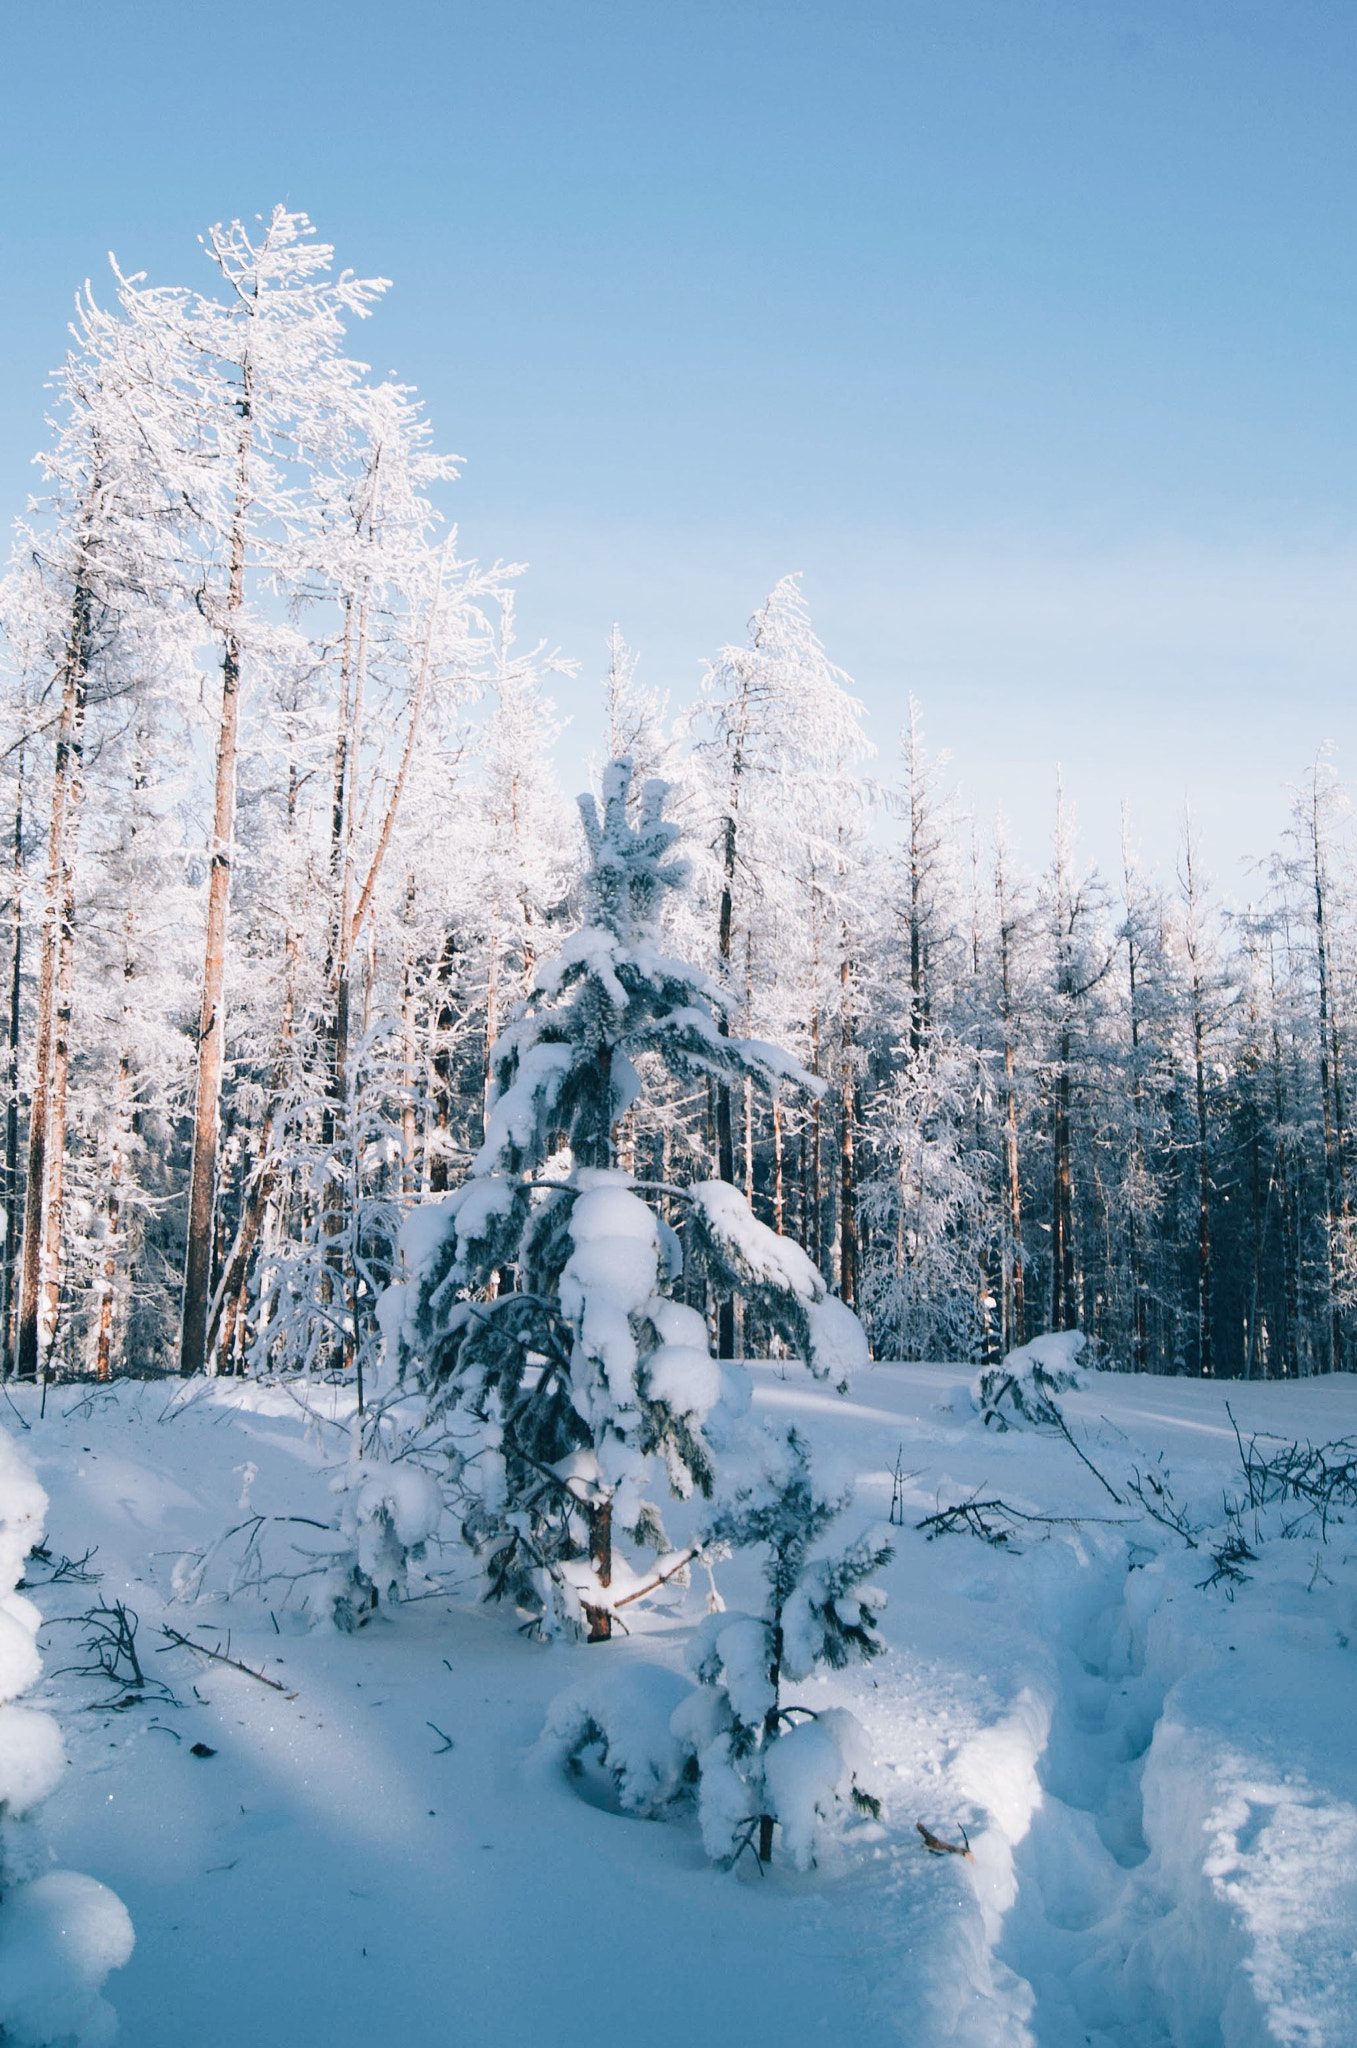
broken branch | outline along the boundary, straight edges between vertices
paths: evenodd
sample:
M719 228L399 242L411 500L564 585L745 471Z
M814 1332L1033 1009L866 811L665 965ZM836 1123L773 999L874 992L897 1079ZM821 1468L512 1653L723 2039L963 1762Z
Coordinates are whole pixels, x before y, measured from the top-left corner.
M282 1683L251 1667L218 1648L210 1648L197 1642L178 1631L163 1625L161 1631L168 1639L167 1647L183 1647L242 1672L264 1685L283 1694L285 1698L296 1699L297 1693L288 1693ZM156 1654L164 1654L163 1649Z

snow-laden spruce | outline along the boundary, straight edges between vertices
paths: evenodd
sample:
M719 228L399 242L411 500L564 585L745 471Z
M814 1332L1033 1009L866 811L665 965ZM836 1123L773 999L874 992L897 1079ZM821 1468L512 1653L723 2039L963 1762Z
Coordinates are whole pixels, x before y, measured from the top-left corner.
M608 1635L615 1607L680 1569L651 1496L657 1464L677 1497L712 1492L715 1456L750 1400L744 1374L711 1356L705 1315L673 1294L683 1274L725 1298L737 1291L815 1374L841 1380L868 1355L862 1329L799 1247L760 1224L736 1189L718 1182L677 1189L636 1182L616 1165L614 1129L638 1096L647 1062L675 1075L816 1091L819 1085L777 1047L728 1035L725 996L703 973L665 953L659 928L663 901L688 875L673 849L680 829L663 817L667 785L650 780L633 799L631 763L621 759L605 771L602 816L591 797L580 799L589 855L586 921L536 973L534 989L496 1043L486 1137L465 1184L445 1200L413 1210L401 1236L409 1282L389 1294L382 1318L405 1377L424 1388L457 1446L452 1477L464 1494L464 1532L482 1558L490 1587L549 1628L586 1621L595 1640ZM649 1573L636 1571L613 1546L616 1533L659 1554ZM677 1229L642 1197L668 1200Z
M58 1784L66 1764L60 1732L50 1715L14 1703L38 1678L42 1666L35 1640L42 1616L19 1591L25 1558L42 1537L48 1500L10 1437L0 1431L0 1754L0 2040L9 2048L104 2048L116 2031L116 2015L99 1993L107 1973L127 1962L135 1940L126 1908L108 1888L85 1875L55 1868L36 1823L36 1812Z
M806 1439L793 1429L763 1441L760 1472L715 1512L704 1539L708 1549L762 1548L766 1598L759 1615L718 1612L707 1617L688 1647L688 1662L703 1689L673 1717L675 1730L692 1751L699 1776L698 1812L706 1849L717 1861L730 1862L748 1845L769 1861L776 1822L792 1863L809 1868L822 1829L842 1806L877 1815L880 1803L860 1779L872 1759L861 1725L844 1709L811 1710L783 1700L783 1680L805 1680L821 1664L835 1669L879 1653L876 1618L886 1596L868 1581L893 1555L886 1531L872 1528L835 1553L817 1554L815 1546L852 1498L851 1484L828 1484L814 1473Z
M820 1540L851 1499L852 1486L828 1484L813 1472L807 1441L793 1429L759 1441L756 1472L713 1512L702 1541L709 1557L747 1546L762 1548L766 1599L757 1615L718 1610L708 1615L688 1644L687 1663L699 1684L686 1690L674 1673L646 1664L603 1670L554 1700L544 1730L543 1751L568 1768L579 1770L592 1755L610 1775L623 1811L656 1818L695 1805L705 1848L714 1861L728 1867L747 1849L765 1863L771 1858L776 1827L790 1862L809 1869L827 1829L852 1812L879 1815L880 1802L864 1781L870 1773L871 1747L856 1717L842 1708L812 1709L783 1697L784 1681L806 1680L819 1666L840 1667L877 1654L876 1618L886 1596L868 1581L893 1556L887 1532L871 1529L837 1551L816 1551Z
M1007 1354L998 1367L989 1368L977 1376L971 1395L984 1424L1001 1432L1013 1427L1063 1427L1057 1396L1085 1384L1079 1362L1086 1349L1086 1336L1078 1330L1048 1332Z

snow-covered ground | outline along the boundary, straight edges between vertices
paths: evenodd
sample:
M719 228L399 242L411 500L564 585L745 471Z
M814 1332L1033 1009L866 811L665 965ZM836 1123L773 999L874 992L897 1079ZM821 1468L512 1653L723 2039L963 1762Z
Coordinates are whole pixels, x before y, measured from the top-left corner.
M984 1428L963 1367L875 1365L841 1398L792 1367L754 1366L757 1406L857 1468L859 1522L888 1517L898 1468L906 1475L881 1659L797 1689L810 1705L847 1704L869 1731L885 1814L851 1823L812 1872L709 1865L694 1824L641 1822L618 1812L601 1775L568 1782L535 1748L553 1697L607 1660L672 1664L704 1610L706 1578L627 1618L630 1635L607 1645L538 1645L456 1587L460 1552L446 1523L448 1585L348 1635L308 1627L284 1578L226 1593L258 1514L332 1521L349 1397L326 1386L121 1383L94 1393L16 1390L2 1420L50 1496L48 1548L101 1570L99 1582L37 1585L48 1676L30 1700L58 1711L73 1764L43 1815L58 1860L111 1886L131 1910L137 1949L106 1989L135 2048L288 2048L401 2041L403 2048L676 2047L681 2043L1026 2044L1047 2048L1350 2048L1357 2039L1357 1519L1283 1537L1277 1512L1244 1518L1246 1579L1205 1589L1225 1495L1244 1491L1234 1427L1320 1443L1357 1432L1354 1380L1235 1386L1093 1374L1059 1399L1070 1431ZM79 1613L121 1599L140 1617L140 1657L175 1697L111 1708L121 1689L59 1668L81 1662ZM1006 1503L1010 1541L919 1531L921 1518L969 1497ZM305 1522L257 1524L264 1571L299 1570L333 1541ZM166 1625L229 1651L282 1689L163 1643ZM1148 1499L1186 1517L1197 1547L1146 1514L1128 1486L1138 1470ZM732 1606L753 1597L753 1559L716 1567ZM928 1853L915 1823L952 1842L969 1835L974 1860Z

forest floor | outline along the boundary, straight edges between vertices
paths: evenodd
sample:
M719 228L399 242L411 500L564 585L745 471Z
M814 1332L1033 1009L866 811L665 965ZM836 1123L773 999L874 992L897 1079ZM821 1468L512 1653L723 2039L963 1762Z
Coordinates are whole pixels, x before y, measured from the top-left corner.
M1222 1498L1244 1493L1235 1428L1318 1443L1357 1433L1357 1379L1228 1386L1095 1373L1061 1401L1070 1432L985 1429L960 1366L877 1365L841 1398L792 1367L754 1366L757 1406L857 1468L858 1498L842 1527L901 1513L879 1660L796 1689L811 1704L846 1703L869 1731L884 1817L848 1825L815 1871L711 1868L693 1824L627 1819L588 1778L577 1787L534 1753L550 1699L603 1658L678 1664L707 1588L675 1589L610 1646L541 1645L516 1634L512 1615L474 1604L448 1527L446 1590L379 1616L355 1636L308 1628L286 1578L250 1576L302 1570L331 1540L306 1523L252 1517L333 1518L329 1480L346 1459L349 1396L327 1386L123 1382L95 1392L16 1390L3 1417L50 1495L48 1549L103 1575L39 1585L47 1675L35 1698L60 1714L73 1766L43 1816L59 1861L111 1884L131 1909L138 1946L107 1989L134 2048L355 2048L398 2040L404 2048L687 2048L691 2042L932 2048L1351 2048L1357 2029L1357 1524L1245 1515L1243 1577L1204 1588L1222 1532ZM98 1601L136 1611L141 1664L173 1695L115 1707L124 1690L79 1673L82 1614ZM965 1500L1004 1502L983 1517L1004 1542L919 1530L922 1518ZM274 1684L164 1642L163 1626L225 1650ZM716 1567L731 1605L753 1598L751 1561ZM973 1860L927 1852L915 1823L970 1845ZM1188 1518L1185 1536L1149 1516L1129 1488L1136 1473L1149 1501Z

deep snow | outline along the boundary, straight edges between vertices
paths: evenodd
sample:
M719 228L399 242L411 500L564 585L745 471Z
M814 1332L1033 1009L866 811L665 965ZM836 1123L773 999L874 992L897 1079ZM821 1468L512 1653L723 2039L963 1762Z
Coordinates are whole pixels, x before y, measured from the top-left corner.
M835 1536L890 1512L897 1459L906 1476L879 1661L795 1689L809 1704L851 1707L873 1746L884 1820L853 1822L812 1872L712 1869L692 1821L660 1825L623 1815L603 1773L568 1783L538 1744L552 1701L605 1666L682 1665L684 1644L704 1612L705 1578L626 1618L632 1635L608 1645L535 1645L457 1586L467 1568L444 1518L446 1585L350 1635L308 1627L283 1579L226 1592L256 1514L335 1519L351 1397L330 1387L219 1382L50 1389L44 1420L29 1389L0 1415L50 1497L49 1545L73 1557L97 1543L98 1586L38 1585L48 1675L29 1701L58 1710L73 1764L43 1814L57 1860L107 1883L131 1909L137 1949L106 1989L135 2048L272 2048L401 2040L405 2048L745 2041L1065 2048L1349 2048L1357 2039L1357 1748L1351 1730L1357 1606L1355 1525L1257 1543L1246 1583L1199 1591L1212 1559L1142 1513L1125 1488L1132 1471L1163 1473L1195 1526L1219 1521L1222 1491L1241 1491L1228 1399L1242 1428L1320 1442L1354 1433L1357 1387L1351 1378L1240 1387L1095 1374L1058 1398L1073 1435L1120 1502L1056 1430L986 1430L961 1367L873 1365L842 1398L794 1366L755 1366L756 1406L856 1467L859 1499ZM107 1710L108 1684L67 1673L81 1631L61 1621L102 1598L137 1610L143 1658L180 1700ZM922 1516L971 1495L1075 1522L1017 1524L1010 1546L916 1530ZM263 1570L297 1570L337 1541L302 1522L261 1527ZM229 1649L285 1689L159 1645L163 1623ZM755 1562L737 1558L715 1569L732 1608L753 1597ZM967 1829L975 1860L927 1853L916 1821L953 1842Z

